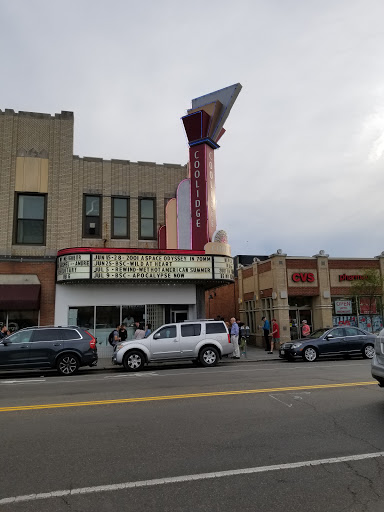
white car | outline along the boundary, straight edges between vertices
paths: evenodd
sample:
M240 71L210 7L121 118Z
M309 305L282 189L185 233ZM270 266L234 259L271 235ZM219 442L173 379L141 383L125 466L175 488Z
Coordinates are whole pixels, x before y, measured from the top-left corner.
M380 387L384 387L384 328L378 335L375 341L374 352L371 365L371 373L373 377L378 381Z
M162 326L146 338L142 339L126 341L118 345L111 361L117 365L123 365L127 371L140 371L147 363L159 361L168 361L189 360L196 361L207 367L216 365L222 356L231 354L233 349L227 327L223 321L201 320L182 322L184 323L173 323Z

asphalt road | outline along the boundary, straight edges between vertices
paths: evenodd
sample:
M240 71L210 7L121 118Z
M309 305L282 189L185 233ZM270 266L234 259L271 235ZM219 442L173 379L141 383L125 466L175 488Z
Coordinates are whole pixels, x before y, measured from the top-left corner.
M0 379L0 423L1 427L0 510L16 512L23 511L210 511L315 512L319 511L380 512L384 511L384 391L372 383L369 362L357 359L348 361L334 360L311 364L282 362L229 364L212 369L197 368L187 365L168 367L156 366L137 374L128 374L120 369L108 372L89 371L70 378L57 377L54 373L1 374ZM61 497L48 494L36 498L36 493L53 493L61 490Z

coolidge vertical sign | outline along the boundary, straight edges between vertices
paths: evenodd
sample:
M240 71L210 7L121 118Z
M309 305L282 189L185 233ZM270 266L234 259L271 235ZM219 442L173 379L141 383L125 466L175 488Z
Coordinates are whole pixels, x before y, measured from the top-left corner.
M190 148L190 168L191 190L192 249L193 250L202 250L205 244L211 240L213 235L216 230L216 209L215 186L214 161L214 150L206 144L202 143Z

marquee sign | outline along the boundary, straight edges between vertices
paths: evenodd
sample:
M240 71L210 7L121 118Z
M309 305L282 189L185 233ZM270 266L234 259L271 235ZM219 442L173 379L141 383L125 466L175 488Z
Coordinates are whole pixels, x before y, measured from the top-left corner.
M71 254L59 255L57 259L57 283L83 280L89 280L100 282L108 280L117 281L132 281L136 280L161 281L198 281L219 280L232 281L234 277L234 267L232 257L198 254L154 254L122 253L100 253L94 252L90 254Z

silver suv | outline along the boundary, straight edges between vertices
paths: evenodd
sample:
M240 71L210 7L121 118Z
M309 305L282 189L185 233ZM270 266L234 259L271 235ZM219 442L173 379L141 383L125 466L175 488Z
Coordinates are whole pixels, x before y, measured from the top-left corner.
M372 360L371 371L372 375L378 382L380 387L384 387L384 328L378 335L375 341L374 354Z
M140 371L147 363L159 361L167 361L190 360L198 362L207 367L216 365L221 357L232 353L233 349L227 327L223 321L197 320L180 323L173 323L162 326L146 338L142 339L126 341L118 345L111 361L117 365L123 365L127 371Z

